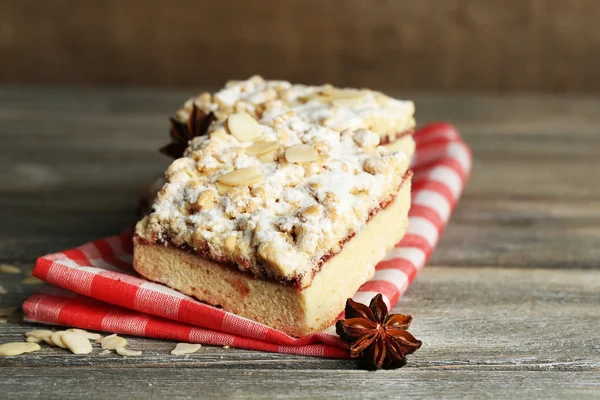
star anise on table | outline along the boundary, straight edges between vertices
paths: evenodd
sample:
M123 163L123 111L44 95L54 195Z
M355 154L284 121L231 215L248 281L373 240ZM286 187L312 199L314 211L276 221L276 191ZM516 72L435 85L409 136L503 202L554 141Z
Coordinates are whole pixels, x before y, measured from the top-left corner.
M213 112L207 114L201 109L194 104L190 115L186 123L180 121L171 117L170 120L171 126L170 135L172 142L160 149L161 153L174 158L178 158L182 157L189 141L196 137L204 135L210 126L216 119L216 118Z
M373 370L383 368L389 369L403 366L407 355L419 349L422 343L407 331L413 317L400 314L388 314L388 310L381 294L377 294L371 301L369 306L347 299L345 314L346 319L337 321L336 326L336 332L345 341L350 343L350 358L360 358L364 367Z

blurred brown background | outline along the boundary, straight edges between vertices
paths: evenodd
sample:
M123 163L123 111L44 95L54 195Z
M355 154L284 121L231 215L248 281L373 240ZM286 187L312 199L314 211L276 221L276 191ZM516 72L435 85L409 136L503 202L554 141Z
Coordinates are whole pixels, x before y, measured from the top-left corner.
M4 0L0 4L0 83L103 85L148 85L162 87L215 86L230 78L240 78L259 73L270 78L281 78L310 83L330 82L335 84L371 87L392 90L470 90L500 92L529 91L552 92L600 92L600 1L594 0L290 0L269 1L263 0L180 1L134 0L78 1L60 0Z

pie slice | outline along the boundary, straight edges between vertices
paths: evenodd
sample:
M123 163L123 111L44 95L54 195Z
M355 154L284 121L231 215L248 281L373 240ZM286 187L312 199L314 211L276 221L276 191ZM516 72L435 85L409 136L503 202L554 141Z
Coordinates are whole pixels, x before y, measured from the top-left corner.
M137 224L134 239L134 267L141 275L226 310L281 330L293 336L303 336L328 327L343 310L346 299L374 274L374 267L403 236L407 226L412 172L408 169L414 146L411 135L414 125L412 102L395 100L375 91L299 85L253 77L248 80L229 82L224 89L214 94L205 93L189 100L177 115L184 124L194 105L207 114L211 112L217 117L206 133L190 141L183 157L176 159L166 171L164 184L152 202L150 212Z

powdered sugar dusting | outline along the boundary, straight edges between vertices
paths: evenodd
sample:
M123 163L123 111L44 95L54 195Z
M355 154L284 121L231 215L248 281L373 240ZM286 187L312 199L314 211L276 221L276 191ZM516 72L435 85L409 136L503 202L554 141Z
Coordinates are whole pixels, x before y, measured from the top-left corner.
M241 270L249 270L256 275L299 282L301 286L308 286L312 278L311 272L322 256L339 251L339 243L349 235L360 231L369 217L369 213L396 193L409 163L409 156L401 152L390 152L384 147L378 146L381 136L412 128L414 107L411 102L402 102L372 91L335 89L329 86L304 86L254 77L246 81L233 82L213 96L204 94L195 99L207 111L214 111L219 119L209 128L209 135L192 140L183 158L174 161L165 174L166 182L152 206L153 212L138 224L136 232L143 240L190 248L205 256L219 261L236 263ZM257 120L260 126L259 137L244 141L232 134L228 125L228 116L239 112L247 113ZM305 162L290 162L286 157L286 149L300 144L310 151ZM262 153L252 145L269 141L268 152Z

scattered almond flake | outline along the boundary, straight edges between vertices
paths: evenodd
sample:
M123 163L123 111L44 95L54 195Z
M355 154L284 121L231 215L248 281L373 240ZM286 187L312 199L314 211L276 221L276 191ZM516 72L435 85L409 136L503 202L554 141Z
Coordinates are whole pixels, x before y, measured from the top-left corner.
M40 350L41 348L38 344L34 343L22 342L14 342L12 343L0 344L0 356L13 356Z
M0 308L0 317L7 317L13 313L16 309L15 307L9 307L7 308Z
M72 332L64 332L61 337L64 344L75 354L88 354L92 352L92 346L89 340L82 336Z
M120 337L115 334L112 334L101 339L101 345L103 349L114 350L115 350L119 347L125 347L127 344L127 340L124 338Z
M225 345L224 344L223 349L230 349L230 346L229 345Z
M245 112L241 112L230 115L227 120L227 126L232 135L241 141L249 141L254 139L260 135L260 125L252 116Z
M33 276L29 276L21 281L22 284L29 285L37 285L43 283L43 281Z
M8 292L4 287L0 285L0 295L7 294Z
M26 342L34 343L38 343L42 342L42 339L37 337L31 336L26 338Z
M19 267L13 265L7 264L0 264L0 272L10 274L17 274L21 273L21 271Z
M67 348L67 346L62 340L62 335L66 332L64 331L55 331L51 336L52 342L54 342L58 347L63 348Z
M285 157L288 162L295 163L299 163L312 162L317 160L319 155L317 151L314 147L302 144L297 144L291 146L286 149L285 153Z
M117 347L116 350L117 354L118 354L125 357L131 357L138 356L142 355L142 351L136 351L128 349L124 347Z
M201 346L201 344L182 343L178 343L174 349L171 352L172 355L180 355L191 354L195 353L200 350Z
M51 336L55 332L48 330L34 329L36 330L28 331L23 334L27 337L35 337L41 339L42 339L47 336Z
M91 340L97 341L102 339L101 335L97 333L89 332L85 330L77 328L71 328L66 330L68 331L66 332L71 332L79 335Z
M247 186L259 183L263 181L264 177L260 170L256 165L251 167L238 169L222 175L218 178L218 182L231 186Z
M0 323L7 323L7 319L3 317L0 317Z
M50 335L48 336L41 337L43 338L41 339L49 345L50 346L55 347L58 345L52 340L52 336Z
M113 352L110 350L106 349L99 353L99 355L105 355L110 354Z

